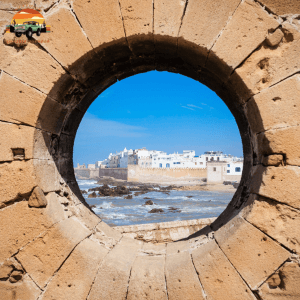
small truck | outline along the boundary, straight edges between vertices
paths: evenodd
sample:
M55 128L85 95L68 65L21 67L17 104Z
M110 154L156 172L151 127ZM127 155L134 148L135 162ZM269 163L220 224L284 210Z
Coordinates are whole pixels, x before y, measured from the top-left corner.
M40 36L42 29L38 22L34 21L28 21L21 24L16 24L14 27L14 31L16 36L19 37L24 33L26 34L27 38L29 38L30 39L35 32L37 36Z

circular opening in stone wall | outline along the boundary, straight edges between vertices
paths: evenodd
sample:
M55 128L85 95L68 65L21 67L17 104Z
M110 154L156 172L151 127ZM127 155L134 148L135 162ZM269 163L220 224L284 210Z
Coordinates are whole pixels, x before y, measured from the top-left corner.
M212 218L218 217L225 209L236 192L242 177L244 161L241 137L234 117L222 99L204 84L183 75L166 72L151 71L129 77L112 85L100 94L87 110L76 133L73 158L76 179L83 197L95 213L109 225L117 226Z

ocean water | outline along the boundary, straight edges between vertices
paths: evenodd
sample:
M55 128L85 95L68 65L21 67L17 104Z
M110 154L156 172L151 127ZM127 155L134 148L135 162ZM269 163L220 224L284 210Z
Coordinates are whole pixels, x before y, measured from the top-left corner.
M93 209L95 213L107 223L111 225L119 226L128 225L163 222L186 220L215 217L219 216L226 207L233 197L233 193L212 191L180 191L173 190L165 192L152 191L148 193L136 196L132 193L133 199L123 199L127 195L120 197L109 197L88 198L88 193L83 195L89 205L97 205ZM88 191L89 188L97 187L96 181L90 180L77 180L79 185L80 189ZM152 208L160 208L164 210L164 213L148 213ZM154 203L154 205L143 205L149 199L144 199L145 197L150 198ZM167 209L170 207L178 208L181 212L173 212Z

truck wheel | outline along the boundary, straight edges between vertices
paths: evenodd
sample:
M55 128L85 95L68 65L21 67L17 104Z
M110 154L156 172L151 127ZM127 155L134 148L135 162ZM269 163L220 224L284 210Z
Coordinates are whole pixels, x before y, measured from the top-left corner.
M27 38L30 39L32 36L32 30L28 30L26 33Z
M38 29L36 33L37 36L40 36L41 34L41 29Z
M21 37L22 33L20 32L15 32L15 34L17 37Z

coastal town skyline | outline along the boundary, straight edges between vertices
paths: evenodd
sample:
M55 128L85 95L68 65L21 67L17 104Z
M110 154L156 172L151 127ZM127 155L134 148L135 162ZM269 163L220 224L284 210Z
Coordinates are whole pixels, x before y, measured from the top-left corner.
M218 151L206 151L202 153L197 153L193 150L183 150L182 153L175 151L173 153L169 153L159 150L150 150L145 147L141 147L137 149L131 149L126 147L122 150L109 153L104 159L93 162L85 162L81 164L78 162L74 162L74 167L92 168L126 168L128 164L138 164L143 167L156 168L162 168L166 167L177 168L189 167L194 168L206 168L206 161L238 161L243 162L243 156L236 156ZM159 160L166 161L164 165L160 164Z

